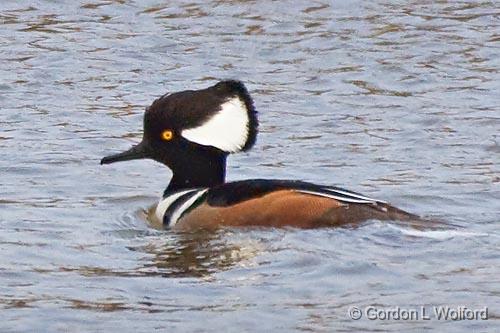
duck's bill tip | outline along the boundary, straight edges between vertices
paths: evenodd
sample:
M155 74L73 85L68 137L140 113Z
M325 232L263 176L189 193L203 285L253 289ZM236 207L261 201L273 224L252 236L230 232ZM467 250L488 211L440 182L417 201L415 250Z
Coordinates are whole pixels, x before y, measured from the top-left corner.
M109 164L117 162L139 159L147 158L146 150L143 145L139 144L124 152L108 156L105 157L101 159L100 164L101 165Z
M113 159L112 161L111 156L109 156L102 158L100 161L100 165L103 165L113 163Z

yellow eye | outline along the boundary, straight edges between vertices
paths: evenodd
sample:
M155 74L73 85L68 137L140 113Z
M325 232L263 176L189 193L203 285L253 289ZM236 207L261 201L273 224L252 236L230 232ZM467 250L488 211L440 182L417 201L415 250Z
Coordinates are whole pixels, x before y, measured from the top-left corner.
M173 137L173 132L170 130L166 130L162 132L161 137L162 139L166 141L170 141Z

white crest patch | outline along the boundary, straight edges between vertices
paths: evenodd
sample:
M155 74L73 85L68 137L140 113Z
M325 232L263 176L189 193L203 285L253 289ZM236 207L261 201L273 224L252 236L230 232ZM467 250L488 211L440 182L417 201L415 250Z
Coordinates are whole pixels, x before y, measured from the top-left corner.
M182 130L181 135L188 140L203 145L212 146L229 153L239 152L244 147L249 135L249 120L248 111L243 101L237 97L233 97L221 105L220 110L216 113L207 121L198 127Z

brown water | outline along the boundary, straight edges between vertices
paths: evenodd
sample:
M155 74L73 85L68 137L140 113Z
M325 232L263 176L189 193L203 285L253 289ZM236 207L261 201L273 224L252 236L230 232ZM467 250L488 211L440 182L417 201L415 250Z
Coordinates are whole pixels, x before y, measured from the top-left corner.
M494 1L278 1L220 1L194 2L126 1L1 1L0 6L0 332L144 332L267 331L350 332L367 331L418 332L431 328L441 332L499 331L500 305L500 142L500 5ZM260 112L261 134L253 151L229 158L228 179L259 177L299 179L337 185L383 199L416 213L445 220L456 226L444 231L420 230L374 221L354 229L294 230L226 230L213 234L174 234L149 227L143 212L159 198L171 175L165 168L148 160L100 167L99 158L126 148L140 139L143 109L156 97L168 91L207 87L220 78L239 78L246 83ZM346 313L352 305L363 309L371 305L384 309L398 307L412 309L442 305L489 309L489 320L351 320Z

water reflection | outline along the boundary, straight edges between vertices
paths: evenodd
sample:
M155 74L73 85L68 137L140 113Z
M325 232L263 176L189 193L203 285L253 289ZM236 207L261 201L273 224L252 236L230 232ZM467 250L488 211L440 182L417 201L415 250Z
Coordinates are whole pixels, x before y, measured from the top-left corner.
M140 270L153 271L162 276L167 277L201 277L225 270L245 260L249 260L252 256L256 255L256 249L229 243L228 239L225 231L221 230L217 232L205 232L205 231L186 233L177 233L167 241L156 243L152 243L134 250L141 251L148 254L148 260Z
M59 267L59 272L75 272L85 277L100 276L134 277L159 276L169 278L204 277L208 277L212 274L226 270L234 266L250 260L259 252L259 245L255 242L233 243L227 237L233 233L228 230L220 230L216 232L186 232L166 233L144 245L127 247L128 251L138 252L140 255L139 266L129 269L113 269L100 266Z

